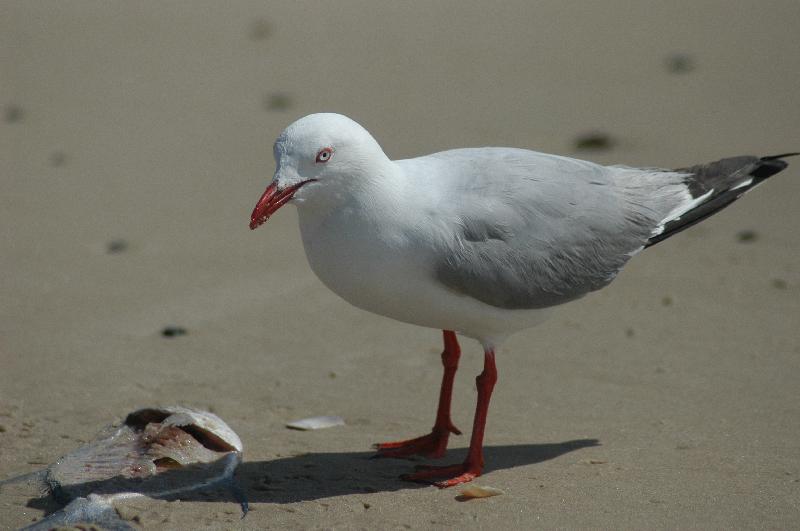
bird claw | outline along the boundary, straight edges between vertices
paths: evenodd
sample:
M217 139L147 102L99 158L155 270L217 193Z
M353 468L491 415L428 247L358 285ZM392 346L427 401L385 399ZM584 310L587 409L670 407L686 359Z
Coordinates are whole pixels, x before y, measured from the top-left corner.
M417 471L413 473L401 476L402 480L432 484L440 488L446 488L471 481L481 475L481 469L467 462L461 464L441 466L422 465L415 467ZM432 481L430 479L453 475L451 478L440 481Z
M443 428L434 427L431 433L420 437L406 440L374 444L373 447L379 452L373 457L385 457L400 458L409 457L413 455L422 455L429 458L440 458L445 454L450 433L461 435L461 431L451 424L449 424Z

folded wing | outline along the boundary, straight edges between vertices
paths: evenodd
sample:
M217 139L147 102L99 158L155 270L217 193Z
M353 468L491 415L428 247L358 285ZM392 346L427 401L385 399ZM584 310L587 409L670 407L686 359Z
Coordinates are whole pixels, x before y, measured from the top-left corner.
M483 148L448 151L413 161L415 174L425 174L423 165L435 166L433 173L444 181L438 188L444 191L431 206L437 213L429 222L437 224L439 235L435 275L439 282L458 293L503 309L534 309L556 305L578 298L611 282L627 261L647 244L649 239L663 229L663 221L692 201L682 174L664 170L648 170L602 166L584 161L523 150L500 148Z

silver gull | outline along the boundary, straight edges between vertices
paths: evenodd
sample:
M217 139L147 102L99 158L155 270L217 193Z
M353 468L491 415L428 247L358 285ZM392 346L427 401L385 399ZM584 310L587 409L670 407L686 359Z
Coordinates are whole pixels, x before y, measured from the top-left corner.
M484 371L476 378L478 396L468 456L462 464L439 467L425 466L404 478L421 482L444 477L435 485L446 487L469 481L481 474L484 463L482 445L490 397L497 378L495 351L510 334L542 322L551 307L569 302L608 285L633 255L713 214L788 165L779 155L770 157L739 156L678 170L601 165L571 158L512 148L457 149L406 160L391 161L371 134L353 120L339 114L321 113L303 117L286 128L274 143L275 175L252 212L250 228L255 230L288 201L297 206L302 240L310 267L328 288L356 307L401 321L444 331L443 376L435 424L430 434L413 439L376 445L379 456L402 457L416 454L443 457L450 433L460 434L450 419L451 388L461 352L456 333L478 340L484 348Z

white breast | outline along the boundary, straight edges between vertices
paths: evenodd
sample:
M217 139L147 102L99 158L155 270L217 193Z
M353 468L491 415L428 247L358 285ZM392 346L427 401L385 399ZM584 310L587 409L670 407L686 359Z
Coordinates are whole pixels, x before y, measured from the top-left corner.
M438 282L435 277L434 257L425 242L404 233L394 219L382 223L373 219L367 219L356 209L343 208L321 219L301 208L299 218L303 243L310 266L323 283L335 293L356 307L403 322L438 329L453 330L487 343L498 342L511 333L531 326L543 320L548 312L541 310L506 310L489 306L472 298L455 293Z

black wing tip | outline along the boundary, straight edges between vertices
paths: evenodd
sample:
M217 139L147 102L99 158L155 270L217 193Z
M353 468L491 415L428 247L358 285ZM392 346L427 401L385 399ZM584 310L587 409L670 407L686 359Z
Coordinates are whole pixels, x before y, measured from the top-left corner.
M752 178L752 182L746 186L727 189L689 211L684 213L682 217L666 224L662 233L651 237L644 247L649 247L664 240L709 217L729 205L750 189L772 176L782 171L788 167L788 162L781 159L800 155L800 153L796 152L757 158L753 157L743 157L749 159L751 164L755 161L754 168L747 174ZM730 159L721 159L725 161Z
M750 174L759 182L776 174L782 171L788 167L788 162L782 160L783 158L800 155L800 153L784 153L784 154L761 157L759 160L760 163Z
M769 161L780 160L780 159L800 155L800 152L794 152L792 153L786 153L778 155L774 155L762 157L761 156L760 160L765 162Z

